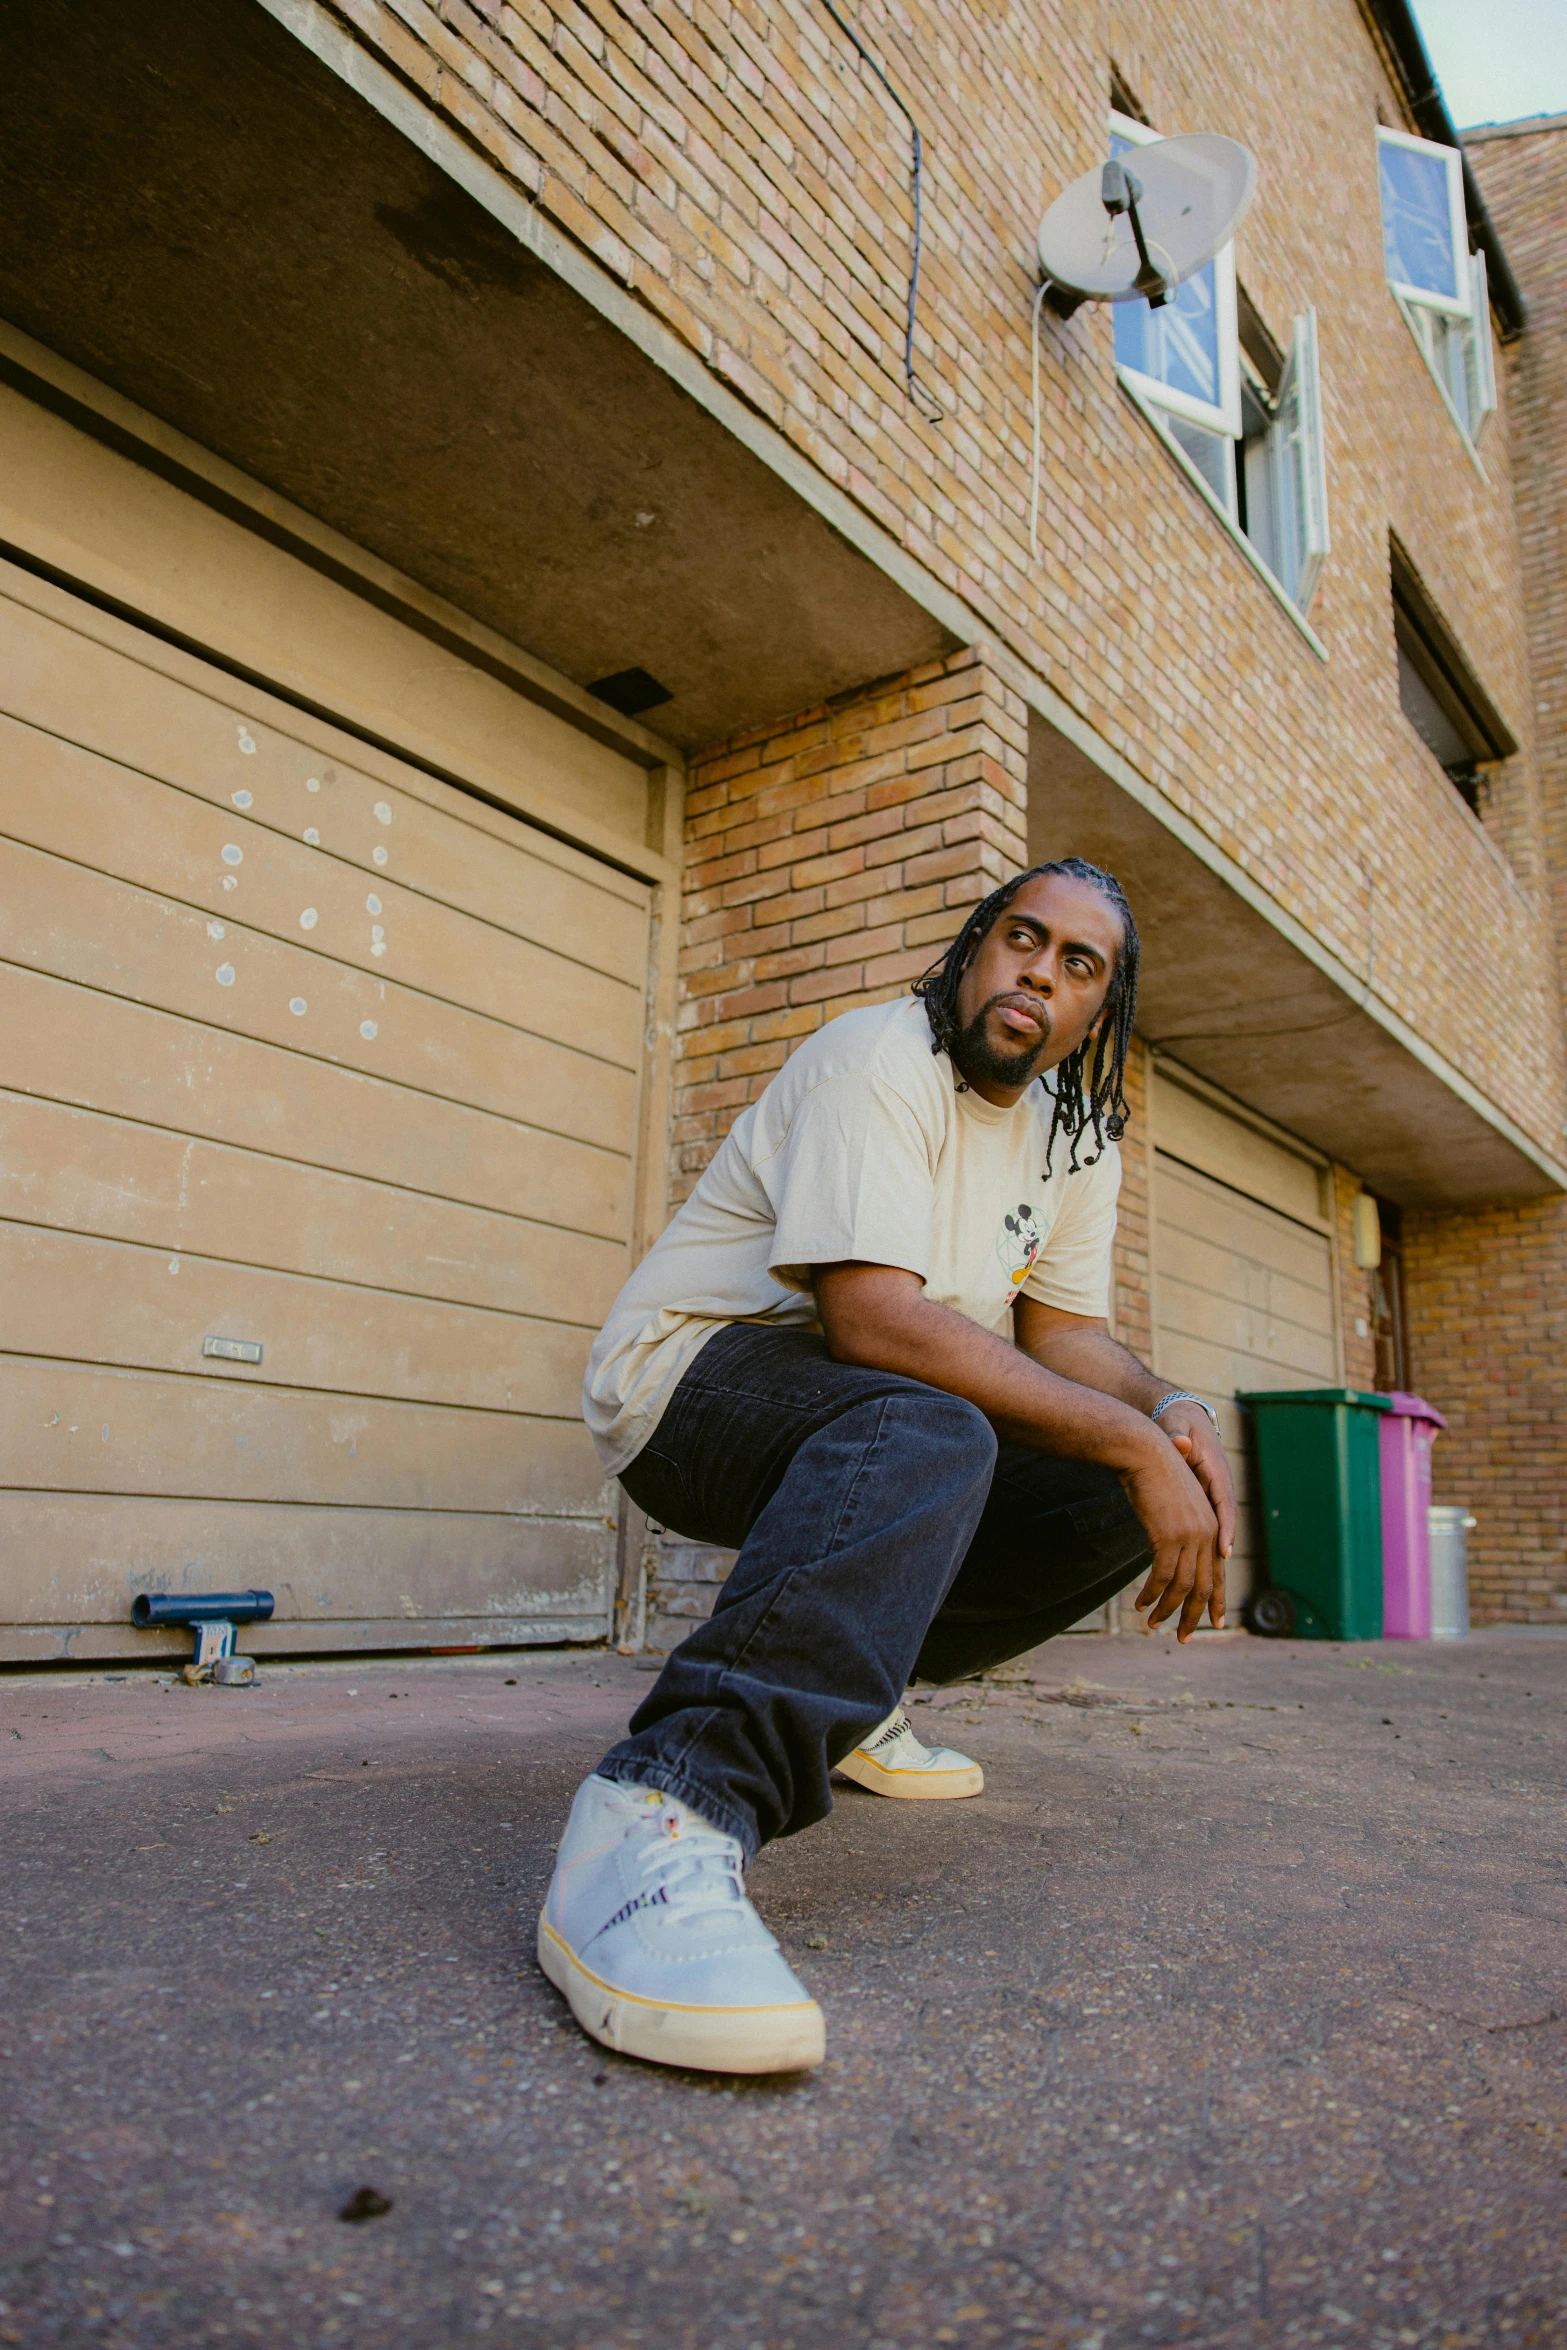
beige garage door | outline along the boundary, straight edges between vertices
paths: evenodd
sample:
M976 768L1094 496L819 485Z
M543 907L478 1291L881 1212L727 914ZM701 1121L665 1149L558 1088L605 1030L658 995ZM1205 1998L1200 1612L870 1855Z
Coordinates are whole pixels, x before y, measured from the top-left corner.
M143 1653L161 1637L128 1629L138 1589L272 1588L278 1620L248 1646L296 1650L595 1637L607 1628L614 1541L608 1499L577 1409L586 1349L626 1269L650 920L647 886L48 587L0 565L0 1655Z
M1339 1377L1331 1242L1319 1167L1159 1071L1153 1086L1155 1319L1155 1365L1161 1375L1204 1395L1216 1405L1242 1500L1237 1542L1227 1586L1232 1612L1252 1586L1255 1551L1248 1459L1241 1413L1232 1400L1238 1391L1334 1385Z

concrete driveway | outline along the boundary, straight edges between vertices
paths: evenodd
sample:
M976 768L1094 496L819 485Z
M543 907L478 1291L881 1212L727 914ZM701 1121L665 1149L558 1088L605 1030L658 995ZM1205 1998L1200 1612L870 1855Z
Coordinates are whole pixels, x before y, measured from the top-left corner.
M914 1714L984 1761L987 1795L955 1807L890 1804L847 1788L831 1822L762 1856L753 1893L828 2015L829 2062L811 2079L729 2083L612 2059L581 2037L531 1963L532 1923L570 1791L648 1684L634 1662L587 1653L269 1670L255 1693L191 1691L145 1673L14 1679L0 1686L0 1752L6 1765L2 2341L70 2345L533 2345L737 2350L1007 2343L1105 2349L1567 2345L1567 1641L1485 1638L1452 1648L1271 1646L1234 1635L1199 1643L1071 1638L1040 1654L1037 1680L934 1696ZM392 2209L356 2225L337 2213L363 2187Z

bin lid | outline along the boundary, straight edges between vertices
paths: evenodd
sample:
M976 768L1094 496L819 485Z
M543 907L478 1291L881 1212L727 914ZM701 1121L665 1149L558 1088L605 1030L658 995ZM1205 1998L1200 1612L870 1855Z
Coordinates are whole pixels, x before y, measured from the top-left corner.
M1387 1395L1341 1387L1317 1389L1296 1389L1277 1391L1238 1391L1235 1401L1246 1404L1334 1406L1351 1405L1385 1413L1392 1407Z
M1445 1428L1447 1424L1445 1416L1417 1395L1404 1391L1389 1391L1386 1400L1390 1412L1395 1415L1421 1419L1437 1427Z

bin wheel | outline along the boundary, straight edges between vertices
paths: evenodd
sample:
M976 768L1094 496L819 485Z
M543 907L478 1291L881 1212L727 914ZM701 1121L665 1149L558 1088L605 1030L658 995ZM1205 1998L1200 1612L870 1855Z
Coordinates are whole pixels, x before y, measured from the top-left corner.
M1288 1592L1276 1586L1269 1586L1254 1595L1249 1602L1246 1612L1247 1626L1254 1634L1271 1638L1292 1637L1296 1628L1296 1610L1294 1601Z

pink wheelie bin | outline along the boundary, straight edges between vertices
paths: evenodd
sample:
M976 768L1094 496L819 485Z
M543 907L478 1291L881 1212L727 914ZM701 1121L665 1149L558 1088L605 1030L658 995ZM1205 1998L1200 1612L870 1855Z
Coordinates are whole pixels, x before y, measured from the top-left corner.
M1430 1639L1432 1635L1431 1573L1428 1513L1432 1489L1432 1449L1437 1432L1446 1425L1443 1415L1415 1394L1394 1391L1379 1425L1381 1484L1384 1638Z

